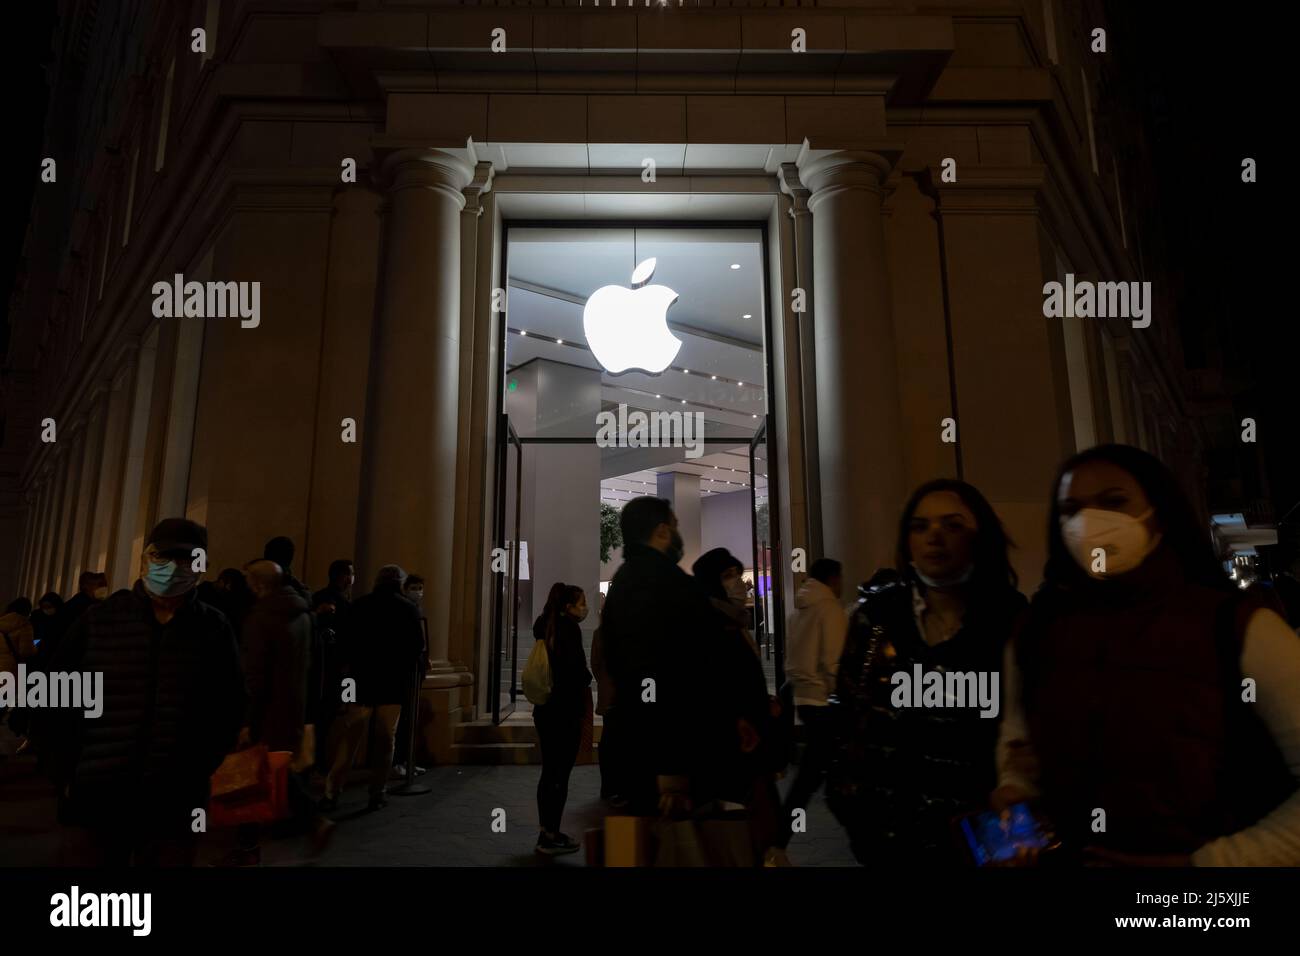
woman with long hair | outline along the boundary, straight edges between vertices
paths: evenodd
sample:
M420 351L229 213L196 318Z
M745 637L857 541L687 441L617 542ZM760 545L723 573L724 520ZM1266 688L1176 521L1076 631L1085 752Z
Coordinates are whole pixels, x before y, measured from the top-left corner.
M577 852L579 844L560 830L570 774L577 758L584 720L590 699L591 673L588 668L579 624L588 614L585 592L579 586L556 583L551 588L543 611L534 624L533 631L536 640L545 644L552 675L552 686L544 704L534 704L533 714L542 756L542 771L537 792L540 829L535 851L548 856Z
M836 699L832 721L838 735L827 786L829 806L848 832L855 857L864 865L955 864L961 860L951 836L951 818L982 806L995 775L999 673L1003 648L1025 603L1007 554L1011 544L993 508L976 488L960 480L936 479L917 488L901 512L894 569L881 571L859 589L836 679Z
M1007 704L999 745L999 786L991 800L998 810L1037 795L1064 845L1082 850L1086 862L1122 865L1299 865L1300 846L1300 643L1282 618L1233 586L1214 555L1209 536L1169 468L1139 448L1112 444L1091 448L1064 461L1053 484L1045 575L1023 626L1006 652Z

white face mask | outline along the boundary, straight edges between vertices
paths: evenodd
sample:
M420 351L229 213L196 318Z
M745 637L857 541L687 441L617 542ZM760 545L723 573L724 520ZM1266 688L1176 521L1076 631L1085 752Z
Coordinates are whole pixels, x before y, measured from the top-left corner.
M941 579L928 576L913 562L912 566L913 570L919 579L929 588L949 588L959 586L966 583L971 579L974 569L973 561L963 570L950 577Z
M1102 579L1133 570L1142 563L1158 542L1159 536L1152 537L1143 521L1152 513L1151 509L1136 517L1115 511L1085 508L1062 522L1061 529L1065 543L1074 560L1093 578ZM1105 551L1104 557L1094 557L1093 551L1099 548Z

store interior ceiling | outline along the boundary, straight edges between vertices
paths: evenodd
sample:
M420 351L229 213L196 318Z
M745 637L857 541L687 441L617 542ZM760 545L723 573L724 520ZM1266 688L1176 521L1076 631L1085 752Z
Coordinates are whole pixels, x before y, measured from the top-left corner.
M601 370L585 341L582 307L593 292L605 285L629 285L634 267L652 257L657 260L651 283L667 286L679 294L667 317L668 327L683 344L669 368L656 376L633 370L616 376L602 370L601 399L605 411L626 403L629 411L698 412L704 416L706 438L740 439L734 444L707 444L699 457L688 458L683 448L645 449L639 457L625 449L602 449L601 500L616 507L636 496L656 493L657 473L671 471L700 474L702 497L749 490L749 439L760 425L766 409L764 343L762 231L756 228L649 228L511 227L508 234L507 369L514 369L538 358ZM760 504L767 498L765 451L760 444L755 491ZM622 471L620 460L657 458L646 466Z

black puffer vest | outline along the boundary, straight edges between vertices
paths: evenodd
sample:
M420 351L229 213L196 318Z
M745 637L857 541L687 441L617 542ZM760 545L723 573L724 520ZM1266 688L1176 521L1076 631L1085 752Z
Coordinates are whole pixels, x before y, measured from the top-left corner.
M916 628L910 584L896 582L861 587L838 671L837 692L831 704L837 740L827 791L830 808L849 832L855 856L864 864L900 859L939 864L961 862L952 834L952 817L982 807L996 780L995 759L998 719L980 716L979 708L894 707L895 674L913 675L916 664L925 672L980 672L998 675L1000 699L1002 652L1026 600L1011 587L968 611L958 634L935 646L928 645Z

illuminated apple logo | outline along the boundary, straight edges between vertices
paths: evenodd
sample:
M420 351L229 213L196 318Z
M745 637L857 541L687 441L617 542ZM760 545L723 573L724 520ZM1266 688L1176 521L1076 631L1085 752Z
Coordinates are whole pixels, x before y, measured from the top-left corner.
M679 296L675 291L663 285L646 285L656 268L656 258L649 258L638 265L632 274L630 288L614 285L604 286L592 294L584 307L583 322L587 342L597 360L610 374L618 374L633 368L655 374L662 372L674 359L682 343L669 331L665 314Z

